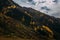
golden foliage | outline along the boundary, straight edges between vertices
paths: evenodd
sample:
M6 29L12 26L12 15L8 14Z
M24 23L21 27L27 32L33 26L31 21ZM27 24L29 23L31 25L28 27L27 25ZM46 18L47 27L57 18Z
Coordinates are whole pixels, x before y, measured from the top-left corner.
M40 29L40 26L38 26L33 28L35 29L33 30L38 31L36 30Z
M8 9L12 8L16 8L16 6L14 5L9 6L7 7Z
M38 28L34 27L34 30L37 31L37 29Z
M35 25L35 22L33 21L30 22L31 25Z
M48 27L43 25L43 27L42 25L43 29L47 31L53 35L53 31Z

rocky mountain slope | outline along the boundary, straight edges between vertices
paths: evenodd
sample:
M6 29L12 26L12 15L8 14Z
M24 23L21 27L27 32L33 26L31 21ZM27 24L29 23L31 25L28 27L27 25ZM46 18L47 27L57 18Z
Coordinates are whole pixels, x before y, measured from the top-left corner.
M11 0L5 0L7 1L3 0L0 0L0 35L3 36L7 37L6 36L8 37L13 37L11 36L21 38L25 40L28 40L26 39L31 40L59 40L60 39L59 35L60 37L60 19L58 18L53 17L40 12L31 8L22 7L15 3ZM17 38L17 40L18 40L18 39ZM20 40L21 40L21 39L20 38Z

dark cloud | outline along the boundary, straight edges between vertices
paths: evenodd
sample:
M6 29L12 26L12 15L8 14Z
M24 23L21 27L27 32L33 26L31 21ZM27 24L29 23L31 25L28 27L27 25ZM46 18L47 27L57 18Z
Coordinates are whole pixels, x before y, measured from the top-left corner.
M47 11L51 11L50 10L47 6L43 6L43 7L40 8Z
M41 1L43 2L39 2L41 3L45 3L47 1Z
M33 2L32 2L33 5L37 4Z
M36 3L32 0L28 0L28 1L30 4L35 5Z
M58 3L58 0L54 0L53 2Z
M41 1L38 3L45 3L47 1Z
M29 0L27 1L32 2L34 0Z

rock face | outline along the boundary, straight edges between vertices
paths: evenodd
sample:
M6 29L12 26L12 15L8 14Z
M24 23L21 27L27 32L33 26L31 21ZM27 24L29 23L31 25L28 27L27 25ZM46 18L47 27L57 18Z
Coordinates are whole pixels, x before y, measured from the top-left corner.
M22 7L15 3L11 0L5 0L7 1L3 0L0 0L0 35L5 36L9 37L7 36L11 37L14 36L12 37L17 37L25 39L23 40L28 40L26 39L31 40L59 40L60 39L59 35L60 37L60 19L58 18L53 17L40 12L31 8Z

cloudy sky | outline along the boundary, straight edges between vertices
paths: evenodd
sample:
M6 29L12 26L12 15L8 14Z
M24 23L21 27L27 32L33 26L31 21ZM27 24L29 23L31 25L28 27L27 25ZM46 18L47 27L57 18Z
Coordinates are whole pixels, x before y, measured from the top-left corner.
M60 19L60 0L12 0L21 6L24 7L30 7L34 9L44 13L52 16L59 17Z

